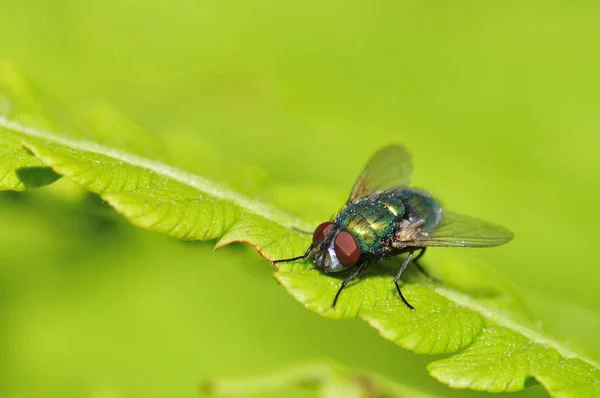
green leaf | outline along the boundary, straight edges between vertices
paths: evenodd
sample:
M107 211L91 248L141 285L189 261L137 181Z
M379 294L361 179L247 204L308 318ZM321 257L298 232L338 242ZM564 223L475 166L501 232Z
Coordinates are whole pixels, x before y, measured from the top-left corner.
M478 339L464 351L449 358L431 363L428 368L433 377L450 385L455 388L468 388L490 392L517 391L524 388L527 380L537 368L558 362L560 357L556 351L535 343L531 340L508 329L493 326L484 328Z
M554 363L551 367L538 369L534 373L534 377L550 392L552 396L561 398L565 397L596 397L600 396L600 370L579 359L568 359Z
M0 190L7 190L22 191L28 188L40 187L54 182L60 178L60 176L23 148L19 140L13 135L8 133L0 128Z
M537 380L556 396L578 396L580 391L597 393L599 364L545 335L537 328L508 284L485 268L463 262L441 263L430 271L445 282L441 285L409 273L402 288L406 298L416 307L413 313L400 300L391 279L399 265L391 261L373 265L344 289L336 307L332 309L332 301L346 273L328 276L307 261L280 264L275 277L303 306L323 316L331 318L362 318L385 338L400 346L421 354L445 354L447 358L433 361L427 369L435 378L453 387L497 392L521 390ZM245 242L255 247L263 257L272 260L297 256L305 252L310 243L310 234L321 211L302 211L297 208L311 202L299 198L287 204L287 212L278 209L277 202L287 197L308 195L304 189L272 189L271 204L263 200L254 199L194 174L149 157L152 150L140 148L140 140L132 138L146 136L140 127L105 109L99 113L110 120L106 123L95 121L92 128L78 127L81 138L48 132L45 114L26 97L21 102L30 105L12 108L4 103L4 109L26 109L21 113L11 113L18 121L0 115L0 142L6 150L29 156L22 162L14 161L2 163L5 187L24 190L28 178L22 168L49 167L58 175L64 176L100 196L135 225L182 239L197 240L218 239L217 248L236 242ZM131 133L126 140L110 147L111 129L115 138L123 128ZM13 77L1 76L0 81L20 81ZM52 179L32 179L40 185ZM1 92L5 102L14 96ZM27 89L20 87L15 93L28 93ZM103 145L88 139L97 136Z
M52 167L56 172L73 180L91 191L100 195L118 211L136 225L150 230L164 233L179 238L193 240L204 240L217 238L231 227L241 212L259 216L263 224L268 221L292 228L309 228L305 223L286 214L272 209L265 205L220 187L202 178L157 162L86 142L81 143L59 140L52 136L34 137L24 135L25 146L41 160Z
M360 280L355 280L344 289L335 308L332 308L332 301L341 283L341 278L324 278L323 274L310 265L298 263L281 265L275 277L288 291L308 308L329 318L349 318L359 316L380 332L382 336L405 348L412 350L418 353L435 354L454 352L471 344L480 331L483 325L481 318L474 312L457 305L426 287L413 284L403 286L404 296L419 310L412 312L399 300L397 293L389 275L374 269L367 270Z
M316 392L316 396L326 398L392 397L430 397L430 395L393 382L382 377L368 372L348 369L338 364L330 362L316 362L296 366L256 376L241 378L215 378L204 383L204 390L209 394L222 397L231 397L255 395L278 392L284 389L296 386L308 387Z

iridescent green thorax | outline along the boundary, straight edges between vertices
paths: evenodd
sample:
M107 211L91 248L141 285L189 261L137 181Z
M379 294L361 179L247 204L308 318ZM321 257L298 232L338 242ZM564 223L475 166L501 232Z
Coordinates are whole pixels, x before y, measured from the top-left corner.
M348 205L339 212L335 221L338 225L352 233L355 237L360 247L362 253L377 256L383 255L386 250L390 250L389 244L400 227L403 220L407 220L412 223L421 222L424 227L434 226L439 222L440 206L432 197L420 191L404 188L377 193Z
M345 207L338 215L336 219L336 223L352 233L356 238L362 253L382 254L383 249L382 244L384 239L392 234L396 228L397 220L403 217L405 210L404 204L400 198L392 194L381 193L360 200Z

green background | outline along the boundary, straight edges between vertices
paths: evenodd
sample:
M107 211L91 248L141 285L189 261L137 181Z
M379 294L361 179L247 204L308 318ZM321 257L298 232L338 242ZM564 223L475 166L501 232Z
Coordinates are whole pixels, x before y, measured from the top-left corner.
M590 1L455 2L357 1L157 1L1 1L0 56L23 70L43 93L71 112L100 100L109 102L156 136L170 162L249 192L260 192L260 184L317 187L342 201L369 155L386 144L400 142L414 154L414 185L428 189L452 209L502 224L515 232L514 243L490 250L432 249L426 264L447 257L480 260L512 280L547 331L600 359L600 308L598 259L600 114L600 4ZM383 340L362 322L325 320L303 309L271 279L272 267L247 247L235 246L213 253L211 244L182 243L131 227L97 203L80 204L81 192L65 198L64 192L51 188L25 194L2 193L0 205L0 395L43 397L195 397L202 379L216 375L243 375L318 357L332 358L348 365L376 371L402 383L444 396L472 396L484 394L451 390L428 377L424 365L432 358L416 356ZM537 386L513 396L544 396ZM328 204L319 214L330 215L338 209ZM236 163L228 173L220 166Z

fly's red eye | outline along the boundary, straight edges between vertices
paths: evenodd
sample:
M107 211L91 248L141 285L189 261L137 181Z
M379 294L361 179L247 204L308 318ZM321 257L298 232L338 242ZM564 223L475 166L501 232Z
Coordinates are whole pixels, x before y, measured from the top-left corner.
M356 240L352 234L346 231L341 231L335 239L334 246L335 252L340 263L345 266L351 266L356 264L360 256L360 249Z
M313 236L313 244L316 245L322 241L333 229L334 227L334 223L330 222L325 222L321 224L315 229Z

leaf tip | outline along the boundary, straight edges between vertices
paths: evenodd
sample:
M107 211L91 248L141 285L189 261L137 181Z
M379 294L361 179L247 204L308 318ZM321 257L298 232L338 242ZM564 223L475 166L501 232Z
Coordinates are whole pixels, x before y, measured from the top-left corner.
M268 261L274 267L278 270L279 269L278 265L273 262L263 251L261 247L248 239L244 239L224 240L223 239L218 241L213 249L213 251L219 250L232 243L244 243L249 245L256 250L259 255Z
M213 249L213 253L214 252L218 250L219 250L228 245L228 242L224 242L218 241L220 242L217 242Z

